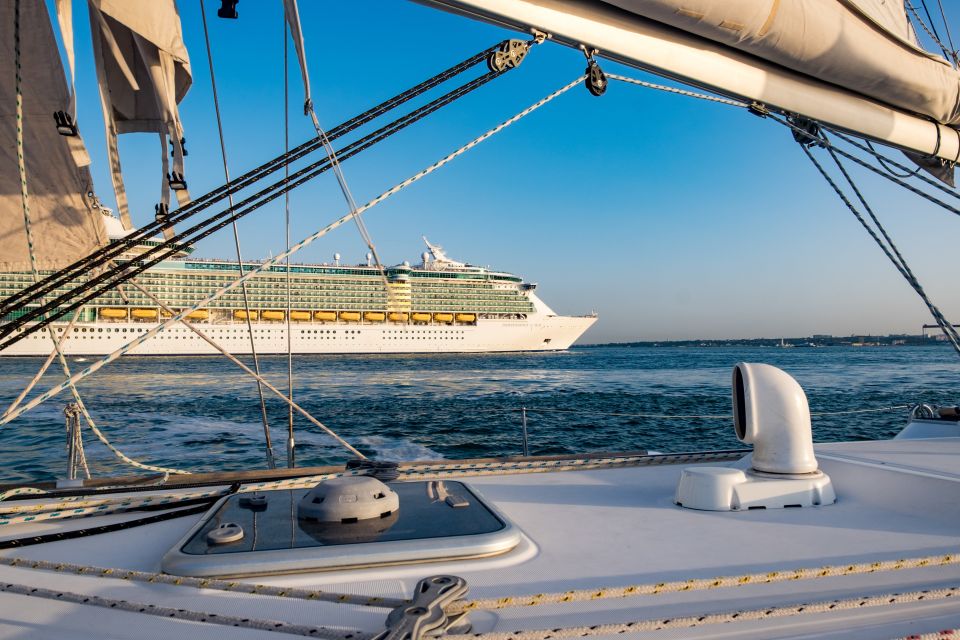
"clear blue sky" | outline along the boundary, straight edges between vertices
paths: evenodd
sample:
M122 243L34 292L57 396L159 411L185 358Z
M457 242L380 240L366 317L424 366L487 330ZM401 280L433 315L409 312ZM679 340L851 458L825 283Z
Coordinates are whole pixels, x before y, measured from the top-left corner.
M616 83L599 99L579 87L364 216L384 262L415 261L422 250L421 234L444 246L454 258L511 271L539 284L542 297L560 313L599 312L600 318L583 342L901 332L917 333L930 320L923 305L819 177L783 127L732 108ZM514 33L408 2L363 0L341 3L300 0L314 96L321 122L328 128ZM343 166L357 201L364 202L574 78L585 68L582 53L549 43L535 49L521 67ZM232 173L236 175L283 151L283 26L280 0L242 0L239 21L216 19L217 0L206 1ZM954 322L960 320L956 250L960 219L867 174L855 172L933 299ZM195 84L181 106L188 146L187 179L195 196L223 183L198 0L179 0ZM96 186L105 202L113 199L106 166L86 13L77 2L78 75L81 131L94 155ZM122 137L121 149L134 220L141 224L151 219L161 180L156 136L136 133ZM294 242L345 212L345 205L332 175L327 174L292 195ZM240 223L244 257L261 258L284 248L283 206L268 206ZM345 226L296 256L298 261L325 261L336 251L355 263L367 252L354 226ZM303 88L290 50L291 144L303 142L313 133L301 110ZM231 233L223 232L199 244L198 256L234 256ZM606 70L654 79L607 62Z

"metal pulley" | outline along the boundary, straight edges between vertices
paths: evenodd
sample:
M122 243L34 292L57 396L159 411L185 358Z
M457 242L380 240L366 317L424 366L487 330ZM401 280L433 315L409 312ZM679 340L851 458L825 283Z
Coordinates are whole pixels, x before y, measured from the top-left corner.
M230 19L238 19L238 13L236 9L236 6L240 0L221 0L221 6L217 11L217 15L219 18Z
M586 87L591 94L598 97L604 94L608 85L608 79L596 61L592 57L588 59L588 65L585 71L586 76L584 81Z
M517 39L511 39L503 42L500 46L498 50L491 53L487 60L487 64L490 71L499 73L519 66L529 51L530 46L528 42Z
M792 134L796 142L806 147L815 146L821 146L822 142L820 126L817 122L800 116L788 117L788 122L793 125Z

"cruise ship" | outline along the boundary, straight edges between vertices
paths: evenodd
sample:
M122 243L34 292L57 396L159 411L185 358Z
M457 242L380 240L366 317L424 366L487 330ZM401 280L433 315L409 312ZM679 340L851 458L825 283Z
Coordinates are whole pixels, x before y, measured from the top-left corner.
M247 311L257 354L287 353L287 326L291 331L291 349L295 354L549 351L568 349L596 320L596 315L559 316L535 294L536 285L514 275L456 261L424 238L427 246L418 265L402 264L381 268L374 265L369 254L365 265L342 265L337 254L331 264L290 264L289 324L287 316L287 265L274 265L247 282L248 308L239 286L223 295L211 306L190 313L187 320L232 354L250 354L251 348ZM170 316L167 311L139 289L128 286L104 294L83 307L74 321L70 315L52 325L58 337L69 331L62 350L68 355L98 355L110 353ZM238 277L237 261L191 258L189 248L143 272L136 282L175 312L190 307ZM131 355L204 355L219 352L183 324L175 324L131 350ZM37 332L1 351L0 356L46 356L52 348L48 332ZM30 272L0 273L0 299L13 295L33 282ZM112 240L128 234L116 217L105 215L104 220ZM151 240L138 244L122 257L130 261L159 241ZM245 272L260 265L245 262ZM16 311L4 320L16 319Z

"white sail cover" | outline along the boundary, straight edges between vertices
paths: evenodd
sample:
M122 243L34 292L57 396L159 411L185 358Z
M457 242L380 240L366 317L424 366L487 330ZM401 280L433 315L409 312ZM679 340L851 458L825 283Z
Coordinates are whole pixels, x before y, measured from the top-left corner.
M634 13L732 47L828 83L849 89L891 105L924 115L944 124L960 124L960 74L944 59L920 48L901 1L884 0L604 0L608 3Z
M34 251L38 268L42 270L60 269L81 258L108 240L101 213L93 208L89 194L92 190L92 181L79 137L65 137L58 134L53 117L54 112L68 110L71 101L49 15L43 0L20 0L21 68L24 118L24 150ZM0 127L0 271L29 271L31 267L22 207L16 143L16 112L14 32L14 1L2 1L0 5Z
M155 132L160 135L162 150L162 169L161 202L169 204L169 191L165 176L170 172L183 175L183 129L177 105L184 98L192 83L189 57L183 40L179 15L174 0L89 0L91 27L101 95L105 116L112 177L117 195L119 212L125 227L131 228L116 143L117 134L136 132ZM167 139L172 143L172 167L168 166Z
M960 74L944 60L919 48L901 0L418 0L421 2L524 31L535 29L566 45L597 47L603 56L692 85L796 114L923 156L934 156L952 164L960 157Z

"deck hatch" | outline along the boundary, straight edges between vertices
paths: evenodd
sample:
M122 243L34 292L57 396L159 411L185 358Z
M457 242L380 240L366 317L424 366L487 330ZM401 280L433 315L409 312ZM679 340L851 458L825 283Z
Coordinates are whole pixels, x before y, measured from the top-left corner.
M519 532L467 485L459 482L390 482L400 499L399 510L383 517L353 522L322 523L298 517L298 505L309 489L266 491L257 495L266 496L266 506L253 509L237 494L221 500L163 559L163 571L177 575L206 576L232 576L307 571L492 555L509 551L520 542ZM238 524L245 533L241 540L224 544L210 544L207 534L226 523Z

